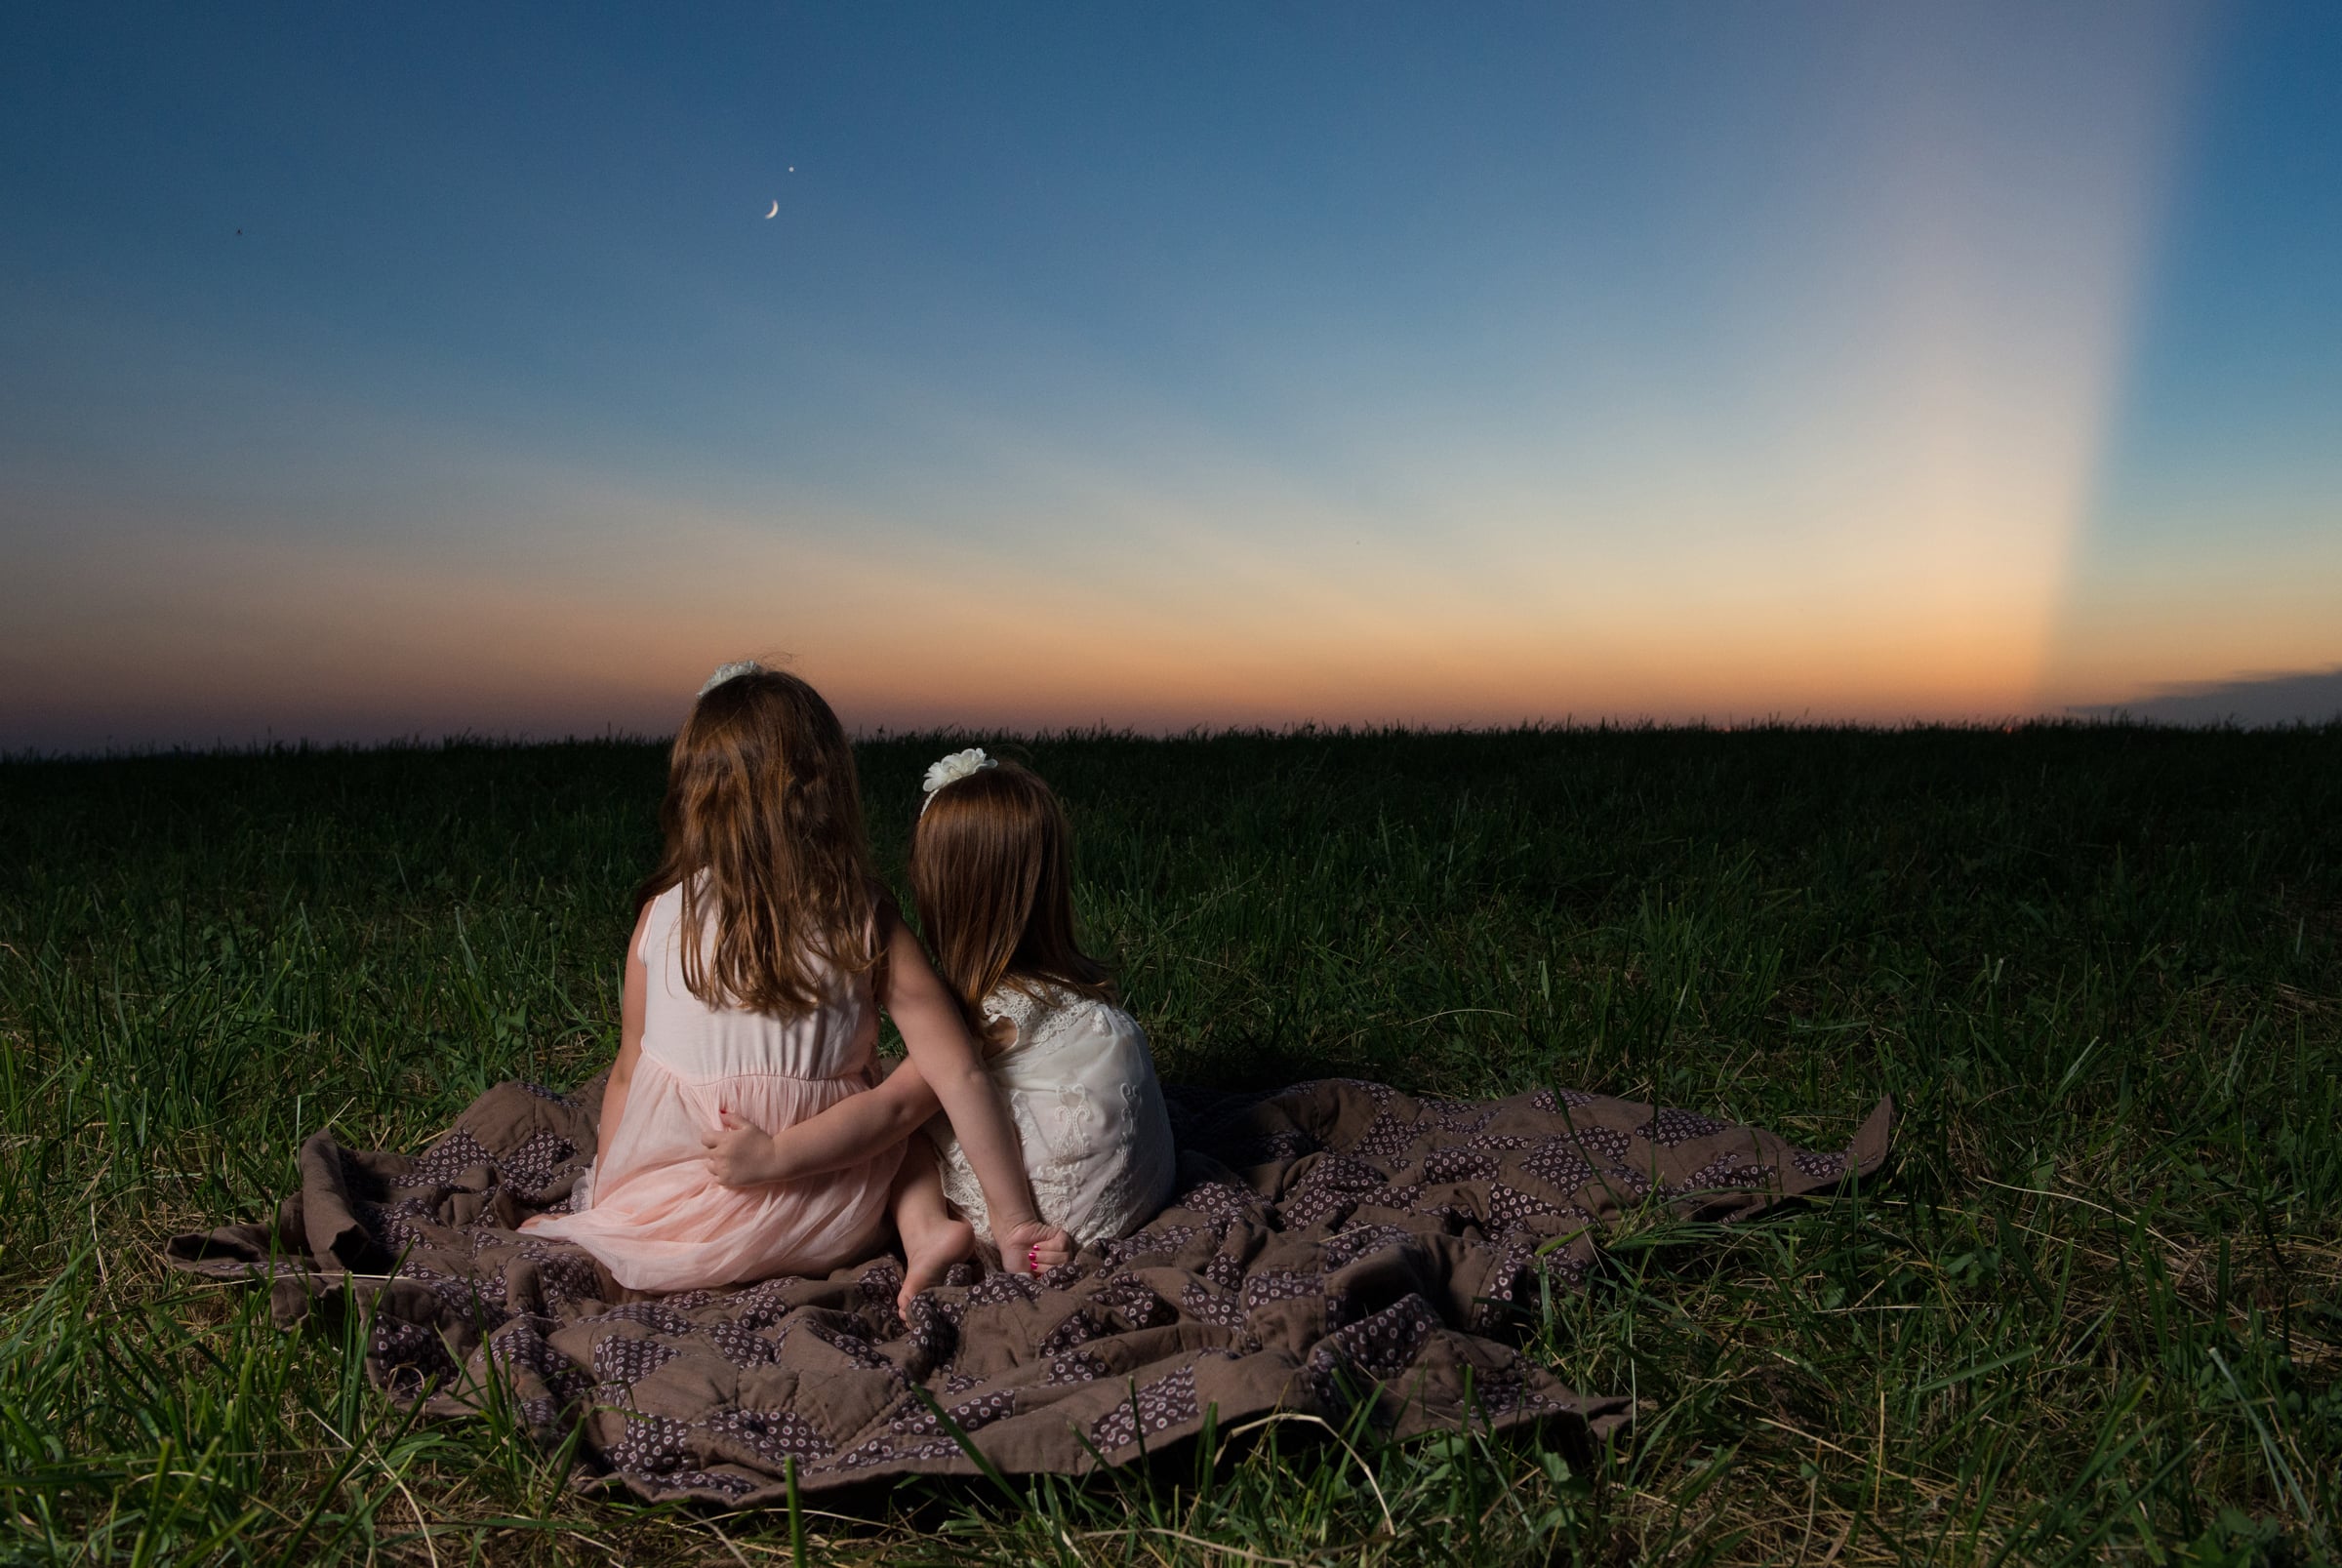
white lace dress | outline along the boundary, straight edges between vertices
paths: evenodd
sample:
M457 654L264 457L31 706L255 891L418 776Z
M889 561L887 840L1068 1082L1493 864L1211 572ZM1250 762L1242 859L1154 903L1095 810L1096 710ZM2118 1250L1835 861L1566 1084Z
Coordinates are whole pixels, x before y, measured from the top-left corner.
M1169 1120L1145 1033L1127 1012L1052 986L1037 996L1006 984L985 998L987 1022L1005 1021L1013 1032L986 1064L1003 1093L1018 1130L1036 1205L1044 1222L1063 1226L1080 1245L1125 1234L1153 1217L1169 1198L1177 1165ZM945 1194L986 1241L992 1237L981 1186L946 1119L938 1115L928 1127L937 1146Z

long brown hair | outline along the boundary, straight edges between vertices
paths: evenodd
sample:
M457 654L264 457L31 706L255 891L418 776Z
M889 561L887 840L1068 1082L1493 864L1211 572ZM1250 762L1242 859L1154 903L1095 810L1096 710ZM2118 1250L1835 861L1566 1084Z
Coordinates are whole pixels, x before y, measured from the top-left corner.
M704 1003L787 1016L819 1006L832 984L823 965L859 975L877 961L873 893L853 752L833 710L808 683L786 672L758 668L722 681L702 693L674 740L662 814L664 848L660 864L635 893L637 909L672 887L681 887L680 949L684 984Z
M1108 971L1077 945L1071 908L1071 832L1064 809L1043 780L1016 763L1004 762L947 784L930 797L913 832L909 870L922 930L943 978L972 1011L1002 982L1051 984L1106 1001L1114 996Z

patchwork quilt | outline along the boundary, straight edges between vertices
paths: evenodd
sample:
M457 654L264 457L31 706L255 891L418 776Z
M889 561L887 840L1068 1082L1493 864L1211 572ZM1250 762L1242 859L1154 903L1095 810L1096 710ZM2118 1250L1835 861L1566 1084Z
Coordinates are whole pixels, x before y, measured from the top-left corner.
M1032 1278L970 1262L897 1313L900 1262L883 1256L833 1273L657 1297L626 1290L579 1247L519 1231L530 1214L563 1211L594 1149L600 1080L568 1095L518 1082L491 1088L421 1153L350 1150L319 1133L300 1149L301 1186L268 1221L172 1238L167 1260L193 1273L267 1281L277 1321L288 1329L318 1309L363 1313L368 1374L395 1398L454 1416L499 1400L549 1445L576 1434L588 1484L742 1507L781 1499L790 1468L804 1493L889 1475L979 1473L977 1458L1005 1473L1076 1472L1276 1412L1366 1421L1397 1438L1458 1424L1555 1423L1591 1441L1628 1420L1626 1398L1571 1389L1517 1347L1541 1292L1581 1288L1605 1229L1644 1206L1724 1223L1878 1172L1888 1152L1893 1107L1882 1101L1846 1149L1814 1150L1696 1113L1557 1088L1476 1104L1416 1097L1377 1083L1332 1079L1252 1094L1168 1089L1183 1160L1174 1199L1146 1226Z

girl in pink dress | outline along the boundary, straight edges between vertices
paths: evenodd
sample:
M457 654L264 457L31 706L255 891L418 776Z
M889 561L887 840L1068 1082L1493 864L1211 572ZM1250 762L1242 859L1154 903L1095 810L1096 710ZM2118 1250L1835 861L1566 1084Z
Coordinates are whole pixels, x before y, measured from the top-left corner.
M828 1270L882 1251L890 1211L905 1243L908 1280L928 1280L970 1249L970 1227L949 1214L924 1141L865 1146L866 1156L804 1179L726 1186L709 1170L707 1137L728 1125L774 1135L871 1088L879 1009L890 1015L979 1174L1007 1268L1019 1271L1071 1255L1065 1233L1037 1219L1014 1126L970 1036L962 1012L868 869L851 746L829 706L803 680L751 663L723 667L702 692L674 743L663 818L665 854L637 896L639 913L625 964L621 1046L602 1104L597 1153L572 1214L533 1218L524 1228L580 1243L626 1288L666 1292Z

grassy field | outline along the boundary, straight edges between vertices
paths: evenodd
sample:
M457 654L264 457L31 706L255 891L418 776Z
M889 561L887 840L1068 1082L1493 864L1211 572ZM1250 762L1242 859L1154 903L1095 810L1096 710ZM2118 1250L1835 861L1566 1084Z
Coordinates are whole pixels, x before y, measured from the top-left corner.
M2044 726L2002 732L1681 731L1039 740L1024 749L1069 799L1082 841L1080 908L1173 1079L1236 1085L1348 1073L1464 1098L1555 1082L1666 1101L1835 1146L1883 1091L1903 1106L1898 1166L1875 1188L1717 1237L1653 1220L1617 1238L1596 1288L1551 1303L1541 1349L1579 1387L1633 1391L1637 1423L1612 1452L1574 1467L1526 1436L1384 1449L1288 1426L1217 1457L1019 1492L919 1483L807 1519L815 1560L1196 1563L2322 1561L2342 1540L2342 729L2251 734ZM253 1216L293 1185L299 1137L327 1124L354 1145L415 1146L497 1079L579 1080L609 1057L627 888L649 864L664 758L647 744L578 744L0 764L0 1554L21 1561L784 1562L787 1521L577 1501L554 1464L484 1423L409 1424L369 1388L338 1338L274 1333L262 1296L166 1274L154 1247L169 1231ZM890 875L936 737L867 744L865 781Z

